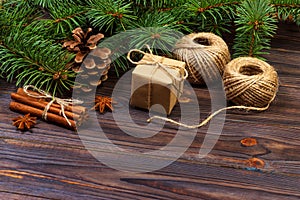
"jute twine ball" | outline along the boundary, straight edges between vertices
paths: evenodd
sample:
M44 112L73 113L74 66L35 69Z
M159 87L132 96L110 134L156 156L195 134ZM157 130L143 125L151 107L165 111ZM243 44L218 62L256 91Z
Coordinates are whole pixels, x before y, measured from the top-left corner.
M237 105L249 106L254 107L263 107L271 103L274 99L278 90L278 77L277 73L274 68L267 63L263 61L256 58L248 57L241 57L236 59L235 59L228 63L224 71L223 80L227 99L230 100Z
M220 75L222 76L225 66L230 60L230 53L227 45L222 38L212 33L203 32L201 33L193 33L183 37L180 41L176 44L173 52L176 59L186 62L186 68L189 73L189 82L193 84L199 84L210 83L218 79Z

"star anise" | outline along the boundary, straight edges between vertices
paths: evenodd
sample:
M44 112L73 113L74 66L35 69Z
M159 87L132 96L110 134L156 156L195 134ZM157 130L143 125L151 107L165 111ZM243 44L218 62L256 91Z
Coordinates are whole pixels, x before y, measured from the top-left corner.
M104 35L100 33L99 33L95 35L91 35L92 31L92 28L88 28L86 32L83 31L82 28L78 27L72 31L74 40L64 42L63 47L67 48L68 50L73 52L77 52L75 59L76 64L77 63L81 63L86 55L91 51L91 50L96 49L98 41L105 37L104 36Z
M112 111L113 111L113 107L112 105L113 101L112 98L103 96L96 96L95 99L95 106L91 109L99 110L100 113L104 113L105 108L107 108Z
M27 114L23 116L20 116L16 118L12 119L13 123L13 125L17 127L18 129L22 130L22 131L31 129L36 123L36 119L37 119L36 117L32 117L31 118L30 113Z

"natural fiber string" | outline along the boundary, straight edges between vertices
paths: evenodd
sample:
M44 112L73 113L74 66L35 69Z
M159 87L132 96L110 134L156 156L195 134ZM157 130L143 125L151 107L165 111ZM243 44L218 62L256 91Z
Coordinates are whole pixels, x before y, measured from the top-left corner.
M151 107L152 101L152 97L151 99L152 95L151 94L152 90L153 74L157 71L158 67L157 66L159 65L156 65L156 67L152 69L150 77L151 77L149 80L148 84L148 88L147 101L147 108L150 109Z
M147 122L150 122L154 119L158 119L169 122L173 124L181 126L190 129L199 128L205 125L214 117L225 110L242 109L249 111L251 110L256 111L264 111L268 109L272 101L275 99L278 88L278 77L276 72L273 67L265 62L255 58L243 57L242 58L238 58L230 62L226 67L223 78L224 82L227 99L233 100L237 104L245 104L244 93L248 93L250 94L245 96L248 98L246 104L253 105L255 106L248 106L242 105L232 106L220 109L216 111L199 124L195 125L187 125L183 123L178 122L168 118L159 116L154 116L148 119ZM262 87L256 87L257 85ZM238 99L242 97L242 100Z
M198 84L202 84L212 82L216 80L220 74L222 75L226 64L230 61L230 55L227 44L223 40L222 38L212 33L200 32L202 33L193 33L183 37L175 46L173 52L174 56L178 59L186 62L187 69L189 73L189 77L188 79L191 83ZM200 40L204 40L202 41L198 42Z
M149 54L152 61L147 61L143 60L142 62L140 61L136 62L131 59L130 56L132 52L135 52L140 53L144 55L147 55L147 53L138 49L133 49L129 51L127 55L127 59L133 64L140 65L154 65L158 66L162 69L168 74L178 81L180 81L185 79L188 77L188 73L186 69L182 67L178 66L175 66L161 63L160 61L155 58L153 53L149 45L145 45L149 51ZM179 69L179 71L180 73L182 69L184 72L184 74L180 77L179 78L172 74L167 70L169 68L175 69Z
M155 119L159 119L176 125L190 129L199 128L205 125L214 117L220 113L226 110L240 109L244 109L248 111L252 110L255 111L263 111L268 109L270 105L269 103L266 107L262 108L255 107L239 106L232 106L224 108L218 110L213 113L199 124L195 125L189 125L182 123L176 121L165 117L157 116L150 117L147 121L149 123L153 120Z
M149 110L151 106L151 94L152 76L156 71L156 70L160 68L164 70L164 72L173 77L176 81L180 81L184 80L188 77L188 73L186 69L179 66L175 66L166 64L162 64L160 61L155 58L151 49L149 45L145 45L147 48L149 52L150 57L152 61L144 61L146 60L136 62L131 59L130 56L132 52L135 52L140 53L144 55L148 54L138 49L133 49L128 52L127 58L132 64L141 65L155 65L151 73L151 78L149 81L148 85L147 106ZM180 77L179 78L172 74L166 68L179 69L179 71L182 76ZM179 96L180 91L177 87L176 89L177 93L177 96ZM182 69L184 72L183 76L182 74Z
M65 114L65 106L68 106L77 104L81 104L84 102L79 100L73 99L63 99L56 97L54 97L48 93L43 90L39 89L36 87L32 85L27 85L23 87L24 92L29 96L32 97L39 99L52 99L46 106L44 109L42 116L43 119L47 120L47 115L48 111L53 103L55 103L55 102L61 106L60 115L61 115L66 119L67 123L71 126L71 123ZM40 95L36 95L29 92L28 89L31 89L32 91L36 91L41 94Z
M238 105L252 106L257 107L262 107L266 105L274 96L278 90L278 77L277 73L274 68L267 63L263 61L256 58L248 57L241 57L231 61L226 67L224 73L223 77L224 87L226 94L227 99Z

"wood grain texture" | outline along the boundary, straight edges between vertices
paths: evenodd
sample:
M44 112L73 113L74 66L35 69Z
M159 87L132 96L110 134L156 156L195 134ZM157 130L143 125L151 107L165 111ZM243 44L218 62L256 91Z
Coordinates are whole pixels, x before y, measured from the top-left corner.
M292 25L281 24L277 35L272 41L271 54L266 56L270 64L276 68L280 77L280 86L278 95L269 110L261 113L238 111L231 111L227 112L225 124L221 136L211 152L204 159L197 156L207 131L207 127L200 128L191 146L177 161L162 169L152 172L139 174L117 171L106 166L93 157L82 143L77 133L57 126L40 121L31 132L21 132L11 125L11 119L20 114L9 111L10 93L16 91L14 84L9 84L0 79L0 199L75 199L110 199L210 199L217 200L262 199L268 200L278 199L295 200L300 198L300 75L300 35L299 28ZM100 124L109 139L115 144L124 149L143 152L158 149L169 143L174 137L177 131L176 127L167 124L158 135L144 139L136 138L125 134L117 127L111 112L102 115L97 115ZM210 112L210 96L206 88L196 87L195 89L201 111L201 119L205 118ZM110 95L118 79L111 71L110 79L97 90L97 94ZM130 113L134 121L141 125L146 125L147 114L143 111L132 109ZM248 168L247 159L257 157L265 161L265 167L260 169ZM259 144L252 147L242 147L239 140L247 137L255 137ZM176 106L171 116L174 120L180 118L180 108ZM172 156L175 152L170 151L167 156ZM118 106L123 106L121 101ZM104 146L106 141L101 141ZM128 128L135 129L129 125Z

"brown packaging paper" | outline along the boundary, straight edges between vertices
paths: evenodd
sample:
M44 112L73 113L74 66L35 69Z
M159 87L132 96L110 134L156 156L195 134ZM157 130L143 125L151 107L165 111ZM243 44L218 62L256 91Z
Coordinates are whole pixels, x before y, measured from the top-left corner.
M170 114L178 99L182 93L183 89L184 79L182 79L183 73L184 75L185 62L175 60L146 53L143 58L132 72L131 99L130 103L132 107L133 106L145 109L150 109L155 112L164 113L158 106L153 106L151 109L151 106L157 104L161 105L165 109L165 113ZM157 62L165 66L166 67L161 67Z

